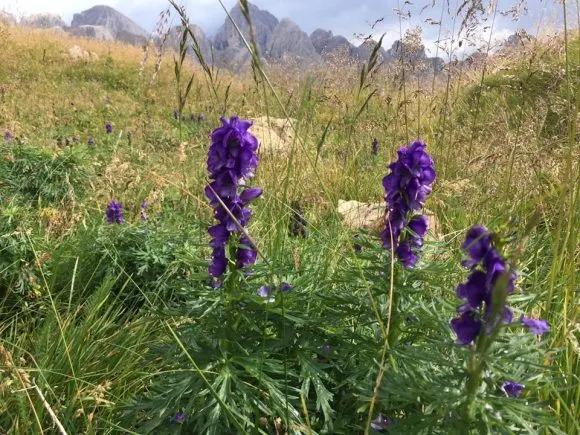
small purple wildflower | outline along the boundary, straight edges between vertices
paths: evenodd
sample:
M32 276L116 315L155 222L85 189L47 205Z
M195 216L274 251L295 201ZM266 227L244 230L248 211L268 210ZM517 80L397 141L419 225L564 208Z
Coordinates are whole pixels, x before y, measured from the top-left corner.
M87 143L90 147L95 146L96 143L94 139L95 138L89 137Z
M260 287L258 291L258 296L265 298L269 297L271 291L270 287L264 285Z
M359 243L355 242L354 244L353 242L353 248L356 253L360 253L362 251L362 247ZM360 235L355 233L354 238L358 240L360 237Z
M4 134L4 138L5 142L11 142L14 137L12 133L10 131L6 130Z
M174 421L178 423L182 423L184 422L186 417L184 413L180 412L177 412L174 417Z
M105 129L107 134L111 134L113 130L113 128L111 124L112 123L107 122L105 125Z
M383 433L384 433L387 427L388 426L393 425L395 421L393 419L385 417L380 414L379 414L376 419L371 422L371 428L378 432Z
M176 108L173 112L173 116L176 121L179 120L179 115L180 115L178 110Z
M140 219L143 221L147 221L148 219L147 206L147 202L148 201L144 200L141 202L140 211Z
M522 316L521 323L529 329L533 333L540 336L549 331L550 327L547 321L542 319L537 319L529 318Z
M107 208L106 212L106 216L109 224L123 224L123 219L122 204L119 202L112 199Z
M388 215L386 226L381 235L384 248L393 250L405 268L412 268L418 260L417 251L421 249L428 228L426 217L414 213L421 211L424 205L426 198L431 193L431 186L436 177L433 160L425 150L426 144L420 141L415 141L408 147L401 147L398 152L398 160L389 165L390 173L384 177L382 182L385 192L386 208Z
M195 114L191 114L190 117L190 121L194 122L198 119L197 118Z
M262 189L245 187L246 180L253 177L259 160L257 155L258 139L247 131L252 123L234 116L229 120L222 118L222 126L214 130L211 135L212 143L208 152L207 166L211 182L205 187L205 193L214 209L214 216L219 223L209 228L208 232L212 237L209 246L213 248L212 259L209 268L209 273L213 278L218 278L225 272L228 262L225 249L232 233L240 234L236 257L236 268L245 268L255 263L257 255L256 250L248 238L244 235L241 227L246 227L252 214L245 206L262 194Z
M372 154L375 156L377 156L379 152L379 142L377 138L374 138L373 142L372 143Z
M507 381L502 384L501 388L507 396L516 398L520 396L522 392L522 391L525 387L524 385L517 383L513 381Z
M293 288L293 286L288 283L284 282L283 281L280 285L280 291L284 293L290 292Z
M494 246L492 234L483 226L474 226L468 230L462 247L470 257L461 263L471 270L466 282L458 285L456 291L457 297L464 302L456 309L461 317L451 320L451 326L456 334L460 344L467 345L475 341L481 331L485 320L487 334L501 322L511 323L512 313L505 303L496 319L491 319L493 309L492 304L494 299L493 294L499 282L506 287L497 290L506 292L504 297L513 292L515 280L517 276L511 269L510 265L504 260Z

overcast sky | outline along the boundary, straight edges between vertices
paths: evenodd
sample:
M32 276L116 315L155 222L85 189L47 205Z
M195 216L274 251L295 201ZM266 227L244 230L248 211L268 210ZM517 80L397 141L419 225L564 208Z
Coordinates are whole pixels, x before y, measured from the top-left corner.
M336 34L340 34L355 42L355 34L366 33L385 34L385 45L387 49L406 29L418 26L423 27L423 37L428 51L434 52L440 26L426 24L425 20L430 19L438 20L443 16L443 35L450 31L453 24L452 16L458 0L347 0L253 0L252 2L262 9L266 9L280 19L290 18L309 34L317 28L330 29ZM0 0L0 8L19 16L35 13L48 12L61 15L66 22L70 22L74 13L82 11L98 4L105 4L113 7L135 21L149 31L153 29L160 13L168 4L165 0ZM559 0L526 0L527 12L523 14L519 21L497 14L493 29L493 38L504 39L519 28L524 28L533 34L554 30L562 24L562 7ZM225 20L225 14L218 0L183 0L192 22L201 26L207 34L213 34ZM412 13L410 19L400 20L395 10L399 2L403 11ZM508 9L519 0L496 0L501 10ZM485 28L492 23L489 22L480 26L478 33L481 40L487 40L489 34ZM237 0L222 0L228 10L235 4ZM380 18L384 18L372 31L370 25ZM576 22L576 12L571 11L572 23ZM489 0L482 0L485 5L489 4ZM449 8L451 15L446 12Z

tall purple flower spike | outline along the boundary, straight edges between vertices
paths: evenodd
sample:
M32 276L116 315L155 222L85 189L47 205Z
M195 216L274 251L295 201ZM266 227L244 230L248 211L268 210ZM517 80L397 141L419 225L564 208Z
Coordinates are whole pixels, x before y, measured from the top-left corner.
M408 147L399 148L397 160L389 165L390 173L384 177L382 183L385 191L386 209L388 216L385 228L381 235L384 248L388 249L392 248L405 268L412 268L418 260L417 252L421 249L428 227L425 216L415 213L421 211L424 206L426 198L431 193L431 186L436 178L436 173L433 160L425 150L426 144L420 141L415 141Z
M258 146L258 139L247 131L252 123L234 116L229 119L221 118L222 125L213 131L211 135L212 143L208 152L207 166L211 182L205 187L205 193L214 209L214 216L218 223L207 230L211 237L210 246L213 250L209 273L212 277L217 279L225 272L228 262L225 249L232 233L243 233L241 228L246 226L252 214L246 206L252 201L262 194L262 190L258 188L243 187L248 179L253 177L259 161L257 154ZM245 268L255 263L257 254L247 237L243 234L238 240L235 262L237 268Z

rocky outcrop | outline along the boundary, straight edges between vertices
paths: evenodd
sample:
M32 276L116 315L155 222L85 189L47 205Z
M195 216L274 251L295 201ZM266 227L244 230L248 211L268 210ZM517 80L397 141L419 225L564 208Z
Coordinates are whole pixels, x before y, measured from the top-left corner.
M262 155L287 155L291 149L294 137L294 131L292 127L296 123L296 119L280 119L264 116L252 119L253 124L251 128L252 132L259 140L259 153Z
M103 26L85 25L81 25L81 26L70 28L69 33L75 36L89 38L104 41L111 41L115 40L113 35L108 28Z
M59 15L44 13L46 14L36 14L27 16L22 18L19 24L24 27L46 29L57 27L65 28L66 24Z
M344 37L339 35L333 35L332 31L326 31L322 29L317 29L310 35L310 39L317 53L324 56L330 55L334 53L346 54L349 57L358 59L359 55L357 48Z
M317 57L315 48L307 34L302 31L297 24L288 19L283 19L276 27L270 39L270 43L266 55L267 59L280 60L289 57L301 59L313 59Z
M99 56L95 53L83 49L77 45L73 45L68 51L68 57L73 60L83 60L87 61L98 60Z
M146 43L149 37L148 32L124 15L112 8L107 6L95 6L78 14L74 14L71 26L71 30L83 26L101 26L107 29L115 40L122 41L131 44L137 45Z

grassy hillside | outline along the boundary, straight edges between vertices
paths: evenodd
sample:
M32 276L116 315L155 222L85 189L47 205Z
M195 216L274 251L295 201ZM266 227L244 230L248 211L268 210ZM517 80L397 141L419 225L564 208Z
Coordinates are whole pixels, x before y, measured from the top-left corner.
M337 61L312 75L272 65L261 75L206 74L200 65L186 58L176 77L177 53L144 52L136 47L78 39L51 33L2 28L0 83L0 215L0 433L368 433L378 428L393 433L580 433L578 339L579 202L578 85L580 46L578 31L501 52L479 69L464 63L451 64L438 76L404 74L417 66L401 62L388 67L369 62L362 80L359 67ZM206 194L209 136L224 115L252 120L264 116L291 120L290 137L283 151L261 149L259 166L250 184L264 191L251 205L253 215L247 228L261 256L249 274L230 265L220 289L213 288L208 272L211 253L207 229L215 223ZM438 174L425 206L437 217L437 229L428 236L415 269L404 269L374 231L349 231L337 212L338 199L384 204L383 179L399 148L423 139ZM514 292L507 298L514 315L511 325L488 325L488 334L471 346L459 345L449 322L457 316L456 286L465 281L468 271L461 266L464 232L477 223L494 231L494 245L518 273ZM547 319L551 331L539 337L522 328L520 316ZM123 224L109 224L104 214L111 199L123 203ZM526 385L520 397L511 397L503 385L507 379ZM74 44L94 54L87 59L72 59L68 51ZM261 286L280 289L286 282L293 290L264 296ZM308 238L291 230L305 223ZM485 302L492 311L498 308L496 299Z

